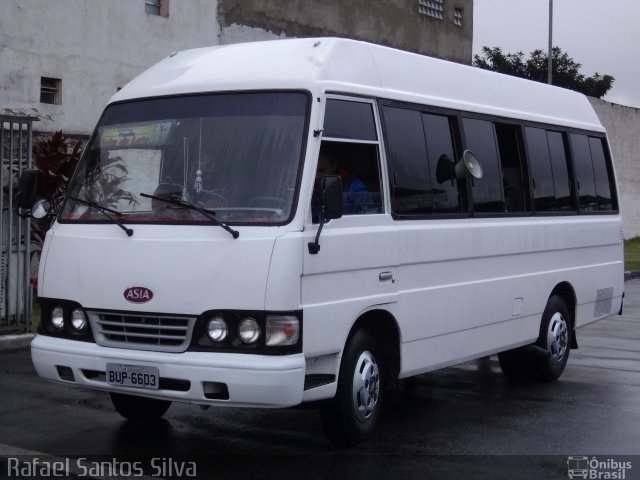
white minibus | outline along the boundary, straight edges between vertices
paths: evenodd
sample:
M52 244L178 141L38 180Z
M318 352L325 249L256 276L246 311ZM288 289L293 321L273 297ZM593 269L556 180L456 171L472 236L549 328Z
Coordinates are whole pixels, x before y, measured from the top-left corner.
M43 248L37 283L42 319L31 349L34 367L44 379L109 392L116 410L129 420L160 418L174 401L209 406L288 407L311 401L318 404L324 431L335 444L356 444L373 434L388 388L409 377L496 353L506 376L556 380L578 342L577 328L621 311L623 292L623 235L614 171L605 131L585 96L571 91L359 41L331 38L281 40L204 48L174 53L133 80L111 99L89 141ZM31 190L23 192L21 207L43 213ZM36 183L38 172L29 172L23 186Z

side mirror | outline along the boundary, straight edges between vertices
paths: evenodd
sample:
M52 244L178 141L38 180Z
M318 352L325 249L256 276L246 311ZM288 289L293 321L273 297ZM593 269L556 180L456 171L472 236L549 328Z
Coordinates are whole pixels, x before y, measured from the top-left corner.
M16 203L19 210L31 212L36 200L37 183L40 172L37 170L32 169L23 171L19 179L16 196Z
M325 222L332 219L337 219L342 217L342 184L340 176L324 176L320 178L320 221L314 242L308 242L308 249L310 254L317 254L320 250L319 237Z
M38 219L44 218L49 212L51 208L50 204L47 200L41 199L36 202L32 208L31 213L31 217Z
M340 176L323 176L321 179L321 217L322 215L321 221L326 221L332 219L337 219L342 217L342 208L343 204L342 199L342 184Z

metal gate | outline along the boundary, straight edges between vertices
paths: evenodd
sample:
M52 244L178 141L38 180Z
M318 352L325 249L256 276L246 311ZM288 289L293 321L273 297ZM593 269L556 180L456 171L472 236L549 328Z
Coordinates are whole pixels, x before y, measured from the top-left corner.
M16 213L14 198L19 177L24 169L31 168L32 162L32 122L37 119L26 116L0 115L0 183L2 190L0 197L0 210L1 214L0 229L0 333L23 332L31 330L32 303L30 238L31 234L30 220L19 217Z

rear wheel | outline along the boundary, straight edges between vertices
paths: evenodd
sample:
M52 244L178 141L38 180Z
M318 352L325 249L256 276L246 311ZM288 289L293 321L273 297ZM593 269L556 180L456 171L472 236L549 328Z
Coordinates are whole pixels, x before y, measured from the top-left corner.
M568 309L560 296L552 296L549 300L543 314L541 333L540 339L538 345L546 350L546 355L536 355L534 362L534 374L541 379L547 381L557 380L563 372L568 360L570 349L570 336L571 322Z
M554 295L548 301L542 316L540 335L536 344L500 353L498 357L502 371L509 377L514 379L535 378L545 381L552 381L558 379L562 373L567 363L570 350L570 332L572 324L568 309L564 301L561 297Z
M382 405L382 371L379 362L380 356L377 344L373 337L367 332L363 330L358 330L351 339L345 349L340 369L336 396L321 407L320 412L323 429L329 440L338 445L345 446L354 445L370 437L375 429L379 418Z
M148 422L158 419L164 415L171 405L170 401L161 400L131 395L111 392L110 394L112 402L117 412L125 418L129 420L141 422Z

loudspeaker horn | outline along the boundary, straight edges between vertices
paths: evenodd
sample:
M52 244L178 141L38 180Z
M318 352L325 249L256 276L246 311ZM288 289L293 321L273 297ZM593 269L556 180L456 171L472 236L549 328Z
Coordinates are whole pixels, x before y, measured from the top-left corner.
M455 169L456 177L459 178L472 177L475 179L481 179L483 175L482 168L477 158L473 152L469 150L466 150L463 152L462 159L456 164Z

